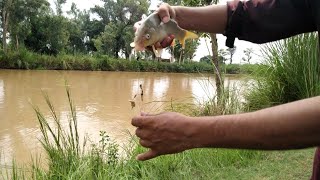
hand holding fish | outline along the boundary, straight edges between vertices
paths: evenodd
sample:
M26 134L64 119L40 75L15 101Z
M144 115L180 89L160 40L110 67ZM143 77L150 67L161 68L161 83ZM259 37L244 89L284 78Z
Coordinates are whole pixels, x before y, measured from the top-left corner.
M171 6L167 3L162 3L156 11L161 19L163 23L165 23L169 22L170 19L172 19L176 20L176 16L175 7L173 6ZM177 22L178 24L180 23L178 22Z
M156 11L158 14L163 23L167 23L170 19L170 18L174 19L175 15L175 12L173 7L166 3L162 3L158 10ZM155 43L154 45L156 49L167 48L165 47L171 46L175 37L173 34L170 34L162 40ZM142 20L135 23L133 27L135 33L141 26L142 24L142 22L144 18L142 18ZM152 46L148 46L147 45L146 50L153 51Z
M150 45L158 58L163 46L167 46L166 42L172 39L173 36L178 39L181 44L184 50L185 44L185 39L195 39L199 36L189 31L183 29L179 27L178 23L172 18L175 14L174 10L169 5L165 4L157 12L153 13L141 21L136 23L134 26L135 31L135 35L134 42L130 45L138 51L142 51ZM157 48L156 44L161 45L160 49ZM163 44L159 43L157 42L163 42Z
M166 48L166 47L170 46L173 42L174 38L175 38L173 34L172 34L170 35L169 35L164 39L160 42L160 41L155 43L154 45L156 49ZM141 21L140 21L136 23L135 24L133 28L135 32L136 32L139 27L140 27L141 23ZM153 51L153 50L152 46L149 46L145 47L146 50Z

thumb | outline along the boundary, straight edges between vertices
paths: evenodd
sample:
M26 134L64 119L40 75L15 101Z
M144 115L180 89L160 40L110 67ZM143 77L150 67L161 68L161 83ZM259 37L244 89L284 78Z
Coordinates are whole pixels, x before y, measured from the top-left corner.
M136 158L137 160L142 161L148 160L154 158L158 156L158 155L155 151L151 149L150 151L149 149L149 151L142 154L139 154Z
M143 116L155 116L153 114L145 113L146 112L141 112L140 115Z
M170 4L164 3L162 4L161 4L158 10L157 9L158 14L160 17L162 21L162 22L167 23L170 19L170 12L173 11L169 8L172 8L168 5Z

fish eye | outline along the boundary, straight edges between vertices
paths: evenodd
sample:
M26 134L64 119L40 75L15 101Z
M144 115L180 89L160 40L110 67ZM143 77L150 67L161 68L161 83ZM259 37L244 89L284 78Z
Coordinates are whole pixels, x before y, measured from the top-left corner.
M146 39L150 39L151 35L150 37L150 34L147 34L145 35Z

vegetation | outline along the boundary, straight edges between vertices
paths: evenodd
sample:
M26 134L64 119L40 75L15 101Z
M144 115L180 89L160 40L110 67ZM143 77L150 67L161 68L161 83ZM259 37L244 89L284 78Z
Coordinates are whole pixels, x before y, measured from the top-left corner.
M150 2L146 0L116 0L103 0L103 6L96 6L88 11L80 11L74 3L66 17L61 9L67 0L55 0L56 10L51 9L47 0L5 0L0 2L2 48L0 52L0 68L25 69L89 70L114 71L150 71L173 72L215 72L216 78L217 96L210 101L204 103L193 115L211 115L237 113L245 111L251 111L308 97L320 95L320 70L317 34L311 33L298 36L266 45L265 50L266 63L262 65L243 65L231 64L235 48L229 49L230 59L230 65L225 65L225 58L219 58L218 54L215 34L205 35L211 38L213 55L205 58L199 63L191 62L197 42L192 42L188 49L182 52L178 45L170 52L176 56L184 55L185 63L162 63L150 61L128 61L131 51L129 44L133 38L133 32L130 27L147 11ZM197 149L169 156L165 156L146 162L139 162L134 159L135 155L145 150L137 144L135 137L132 137L132 142L126 148L125 154L121 157L119 147L108 137L107 132L100 132L101 140L97 143L88 144L88 138L80 139L77 128L77 119L75 106L67 88L67 95L70 106L70 111L68 127L63 127L48 96L44 95L53 117L46 119L37 106L33 106L41 127L42 137L41 142L47 154L47 166L43 166L41 162L35 161L33 165L24 169L20 169L13 163L12 171L1 172L0 177L10 179L53 179L237 179L241 176L246 179L263 179L267 177L278 179L309 178L311 168L312 150L277 152L267 152L240 150L208 149ZM239 101L239 95L230 88L224 88L221 72L230 73L252 73L256 75L256 81L251 85L250 90L245 96L246 101L244 105ZM183 0L178 3L196 6L217 3L216 1ZM244 61L250 63L251 57L251 52L248 48ZM119 58L119 54L123 54L126 59ZM287 166L298 168L291 171ZM211 58L214 66L207 62ZM100 18L92 18L93 14Z
M55 55L62 53L71 54L79 53L88 54L95 52L102 54L107 54L112 57L117 58L120 51L127 57L131 50L130 45L134 36L132 28L133 24L141 18L142 14L146 13L150 3L146 0L140 0L136 1L130 0L122 0L115 2L111 0L103 0L103 6L96 6L89 10L79 10L74 2L68 12L63 12L62 8L67 0L55 0L54 2L56 9L52 9L48 0L5 0L0 2L0 13L1 19L0 24L3 30L0 34L2 38L2 49L6 52L13 50L19 50L21 46L36 53Z
M219 67L225 63L225 54L219 53L214 34L199 34L201 37L212 38L213 55L208 56L210 64L214 63L214 67L209 68L206 64L196 63L191 63L199 44L199 40L189 41L186 42L186 48L182 51L180 43L172 47L168 47L168 50L180 65L175 64L143 62L128 62L123 60L123 58L128 60L131 58L136 59L140 57L141 53L133 53L130 44L134 37L134 33L132 29L134 23L140 20L143 14L152 13L148 10L150 3L148 0L122 0L116 2L112 0L101 0L102 6L95 6L89 10L82 10L78 9L75 3L72 3L71 8L64 13L63 8L68 0L56 0L52 1L44 0L5 0L0 2L0 24L1 28L0 35L2 38L0 52L0 68L29 69L54 69L95 70L138 71L184 72L215 72L217 80L221 78L222 68ZM200 6L219 3L217 1L209 1L189 0L173 1L167 0L169 4ZM224 67L226 73L252 73L247 67L243 72L238 64L233 67ZM142 53L141 57L145 57L144 59L151 57L155 58L154 54L150 51ZM218 87L224 87L221 81L216 81ZM50 6L50 2L54 2L54 6Z
M100 71L122 71L145 72L164 72L187 73L213 73L214 71L212 64L203 62L186 62L182 64L165 62L136 60L116 59L106 55L98 55L94 56L84 55L72 55L62 54L55 56L45 55L41 55L37 53L33 53L25 49L20 49L19 51L9 52L5 54L0 51L0 68L9 69L33 69L37 70L41 69L52 70L77 70ZM250 65L247 64L241 65L232 64L234 65L226 65L225 69L225 73L229 74L252 73L254 69L260 66L256 64Z
M310 97L320 95L320 70L318 44L318 33L310 33L297 36L266 45L264 53L265 57L265 69L257 72L256 75L256 83L252 84L252 89L246 96L248 109L254 110L272 106Z
M150 161L142 162L135 160L136 155L146 150L137 144L137 140L133 135L131 141L124 149L126 154L120 155L120 147L112 141L106 132L100 132L100 142L90 144L88 137L81 139L78 133L76 109L71 97L70 91L66 85L70 111L67 116L69 120L66 127L62 126L60 119L48 95L44 94L45 99L51 112L51 117L45 117L37 106L33 106L37 116L41 129L42 135L41 142L47 156L46 161L36 161L30 166L21 169L14 163L12 170L0 171L0 176L4 179L113 179L216 179L233 179L244 178L257 179L265 177L274 177L275 179L298 178L307 178L310 173L311 159L312 150L297 151L280 153L275 151L269 153L256 151L244 150L202 149L197 149L177 154L159 157ZM276 168L286 167L289 164L299 170L292 174L291 168L286 168L283 172ZM303 157L310 156L307 163ZM237 107L240 104L228 101ZM300 166L303 162L303 172Z

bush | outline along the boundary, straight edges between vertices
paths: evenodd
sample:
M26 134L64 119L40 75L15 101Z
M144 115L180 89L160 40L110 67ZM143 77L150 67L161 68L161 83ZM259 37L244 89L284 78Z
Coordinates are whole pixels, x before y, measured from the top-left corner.
M247 105L249 109L254 110L294 101L315 96L320 95L320 68L318 46L318 33L308 33L272 43L265 46L264 54L265 58L265 66L268 68L262 68L265 70L257 69L258 72L256 78L256 82L252 84L252 90L246 95Z
M153 61L131 61L124 59L115 59L106 55L98 55L94 56L82 55L77 55L59 54L56 56L43 55L29 51L25 49L21 49L18 51L14 51L4 54L4 52L0 50L0 68L7 69L36 69L59 70L77 70L94 71L99 70L106 71L122 71L145 72L163 72L186 73L213 73L214 71L213 65L203 62L188 62L181 64L177 63L173 63ZM230 74L249 73L251 72L254 65L226 65L226 73Z

